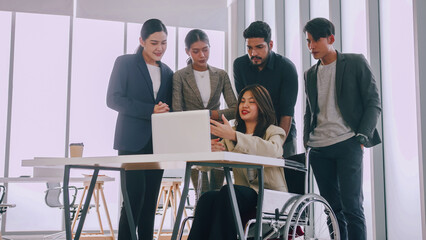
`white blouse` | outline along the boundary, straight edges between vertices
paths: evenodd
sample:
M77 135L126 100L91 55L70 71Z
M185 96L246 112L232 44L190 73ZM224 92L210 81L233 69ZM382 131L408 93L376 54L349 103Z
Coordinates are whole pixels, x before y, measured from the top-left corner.
M197 85L200 92L204 107L207 107L208 103L210 99L211 92L210 79L209 72L208 70L204 71L200 71L194 70L193 69L196 82Z

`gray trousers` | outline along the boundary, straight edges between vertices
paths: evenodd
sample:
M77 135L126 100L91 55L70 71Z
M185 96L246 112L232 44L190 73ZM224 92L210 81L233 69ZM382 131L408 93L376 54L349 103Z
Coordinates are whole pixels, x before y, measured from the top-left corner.
M349 139L326 147L312 148L310 152L310 161L321 195L328 201L336 215L339 224L341 240L366 240L366 226L363 205L363 190L362 186L363 174L363 151L358 141L353 137Z

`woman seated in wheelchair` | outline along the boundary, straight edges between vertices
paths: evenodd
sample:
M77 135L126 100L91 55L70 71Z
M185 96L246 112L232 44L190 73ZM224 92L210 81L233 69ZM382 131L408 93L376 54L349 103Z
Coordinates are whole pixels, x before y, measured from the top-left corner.
M223 124L211 119L211 133L223 139L221 142L217 139L212 140L212 151L227 151L278 158L281 158L283 151L283 146L286 134L284 130L276 125L276 117L271 98L267 90L260 85L249 85L240 92L238 99L238 108L236 114L235 127L231 127L226 118L222 116ZM212 191L204 193L200 198L197 204L193 224L188 239L193 240L219 240L233 240L237 239L237 233L235 227L227 185L219 191ZM258 187L257 170L238 168L234 168L235 190L239 209L241 216L255 214ZM287 191L283 168L275 167L265 167L264 172L264 185L265 189L281 191Z

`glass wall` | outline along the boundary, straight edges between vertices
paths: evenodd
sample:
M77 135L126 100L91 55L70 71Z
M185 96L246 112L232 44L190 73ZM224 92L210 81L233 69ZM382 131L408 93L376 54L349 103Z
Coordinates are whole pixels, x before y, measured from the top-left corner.
M330 14L329 12L330 6L330 1L328 0L311 0L310 3L310 17L311 19L319 17L323 17L328 19Z
M249 26L251 22L255 21L255 0L246 0L244 1L245 5L245 27L247 27Z
M12 14L9 12L4 12L0 11L0 52L2 53L0 56L0 177L4 176L5 153L6 141L7 118L8 104L9 77L10 53L11 28Z
M275 11L276 6L275 5L275 1L264 1L263 4L263 11L264 21L270 26L271 30L271 39L273 42L273 46L272 50L276 52L277 50L277 46L282 43L281 41L277 41L276 16Z
M328 19L329 19L330 14L329 9L330 9L329 0L313 0L315 1L310 1L310 19L321 17ZM311 56L311 65L313 65L318 62L317 61L317 60L312 57L312 54ZM301 26L302 30L304 26Z
M125 23L77 18L70 25L70 17L40 14L16 13L16 26L13 85L12 120L10 146L10 161L9 176L15 177L32 175L32 168L21 168L21 160L40 156L65 157L67 137L67 121L68 79L70 73L69 132L69 142L83 142L85 146L83 157L117 155L113 147L114 132L117 113L106 106L106 92L115 59L126 52L133 53L139 44L138 40L142 24L128 23L126 39ZM61 231L63 226L62 209L48 208L44 202L46 186L45 182L34 182L30 183L9 183L8 201L19 206L8 212L6 223L6 232ZM0 11L0 49L2 53L0 60L0 145L5 147L6 141L10 51L12 27L12 13ZM121 203L118 172L100 172L115 178L116 182L105 182L104 190L113 227L117 229ZM224 32L205 30L209 36L212 47L209 64L223 69L225 52ZM168 27L168 49L162 60L174 70L178 63L187 65L185 61L178 62L176 56L176 27ZM85 230L99 230L97 214L88 214L85 224ZM3 175L5 151L4 147L0 151L1 175ZM79 177L91 171L72 170L72 177ZM184 44L181 40L179 49L184 50ZM72 41L70 44L70 29L72 29ZM183 50L182 55L186 61L186 54ZM104 222L106 216L100 211ZM72 64L68 64L71 56Z
M21 168L21 160L41 156L64 157L67 90L68 57L69 43L69 17L37 14L17 13L16 18L15 52L14 57L13 99L10 147L10 160L9 176L16 177L24 175L32 175L32 168ZM6 227L8 231L46 230L59 229L61 223L59 209L50 209L44 203L45 184L23 184L9 183L8 200L20 207L13 209L13 214L8 214ZM39 220L41 216L50 216L41 221Z
M421 239L420 191L419 180L418 132L417 125L415 85L413 21L413 1L383 0L380 2L382 81L382 88L383 94L382 98L384 123L383 122L386 188L387 231L389 240L400 239Z
M84 156L107 155L117 155L112 146L115 125L116 113L105 106L106 89L115 58L124 53L133 53L137 46L141 23L127 23L127 37L124 23L76 18L70 26L70 17L16 12L16 33L15 37L12 102L8 103L9 91L9 71L12 24L12 12L0 12L0 102L0 177L4 174L5 160L9 162L9 175L13 177L32 175L32 168L21 168L21 160L41 156L65 157L66 142L85 142ZM413 13L413 0L379 0L380 14L383 108L383 141L385 165L387 219L375 220L387 222L388 239L421 239L420 195L418 170L419 166L418 157L414 64ZM7 212L6 231L62 231L62 210L49 208L44 203L45 182L23 184L9 183L8 201L15 203L17 207ZM275 46L285 42L286 56L295 63L299 76L299 95L297 101L295 117L297 125L299 151L303 151L302 142L304 104L303 89L303 72L301 60L301 49L306 47L300 23L299 1L285 1L285 41L275 39ZM341 0L342 51L347 52L363 53L368 60L366 23L367 1L358 1ZM162 60L174 70L185 67L187 57L183 40L189 29L169 26L168 49ZM364 163L364 184L365 206L369 239L372 239L372 224L370 151L366 149ZM224 69L224 32L208 31L212 49L209 64ZM105 191L114 227L116 228L120 203L118 181L106 184ZM310 5L310 18L330 16L329 4L337 1L321 0L311 0ZM255 0L242 1L247 12L242 18L246 27L255 20ZM273 5L276 1L264 1L264 18L275 32ZM71 74L69 138L67 140L67 87L69 70ZM7 125L7 110L10 103L12 107L11 118L10 139L6 139ZM91 229L97 228L97 219L91 215L86 228ZM72 53L72 64L69 66L70 32L73 26ZM10 159L5 159L5 147L10 144ZM116 173L102 173L119 179ZM73 176L80 176L82 172L74 171Z
M368 59L367 43L366 6L366 1L355 2L350 0L345 0L341 2L341 14L342 20L341 24L342 28L342 52L347 53L359 53L364 55ZM364 148L363 169L363 179L364 201L364 213L366 218L367 232L367 239L373 239L372 191L372 178L371 165L372 167L371 158L371 149L367 148Z
M285 53L288 58L295 64L298 75L299 89L296 103L295 108L295 114L294 116L296 124L297 134L297 152L299 153L304 152L303 141L303 115L305 111L304 106L305 97L304 92L304 85L303 72L302 65L301 54L302 47L306 47L306 45L302 45L302 36L304 40L304 38L302 30L302 26L300 26L300 20L299 1L285 1Z
M87 157L94 156L111 156L118 154L113 148L113 143L115 128L115 124L117 113L106 106L106 94L110 76L115 59L119 56L123 54L124 38L124 23L76 18L74 21L71 90L70 123L70 143L77 142L84 142L84 148L83 156ZM112 221L113 226L116 226L118 215L118 210L121 205L119 201L119 185L107 183L111 187L105 187L105 195L108 200L108 206ZM98 228L97 221L95 214L89 214L85 228ZM99 174L106 174L119 180L119 174L116 172L102 172ZM73 170L73 174L77 176L83 172Z

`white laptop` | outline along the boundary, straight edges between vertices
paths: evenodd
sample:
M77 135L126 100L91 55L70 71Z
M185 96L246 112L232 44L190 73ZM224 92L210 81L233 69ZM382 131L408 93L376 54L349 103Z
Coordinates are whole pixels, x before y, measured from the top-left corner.
M193 111L173 112L168 113L152 114L152 126L153 150L154 154L169 153L182 153L205 152L211 152L210 120L209 110L197 110Z

